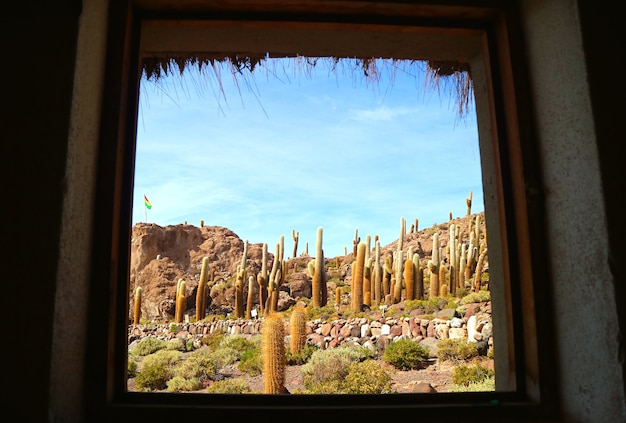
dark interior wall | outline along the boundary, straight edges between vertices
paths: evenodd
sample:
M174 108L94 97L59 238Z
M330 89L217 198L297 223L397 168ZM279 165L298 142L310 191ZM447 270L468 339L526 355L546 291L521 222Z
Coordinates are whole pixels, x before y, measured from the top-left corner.
M609 7L599 8L596 3L578 0L579 6L583 45L586 56L586 67L590 84L590 95L597 142L598 153L600 157L600 171L603 185L609 249L609 267L613 278L619 327L626 328L626 308L623 303L626 298L626 270L623 264L623 259L626 255L626 224L624 224L624 200L623 196L626 192L626 175L624 175L624 162L626 158L626 139L624 127L619 123L624 121L625 106L620 103L626 95L626 80L620 75L626 64L626 57L620 52L624 51L623 41L626 37L626 28L621 14L615 12ZM618 333L621 350L616 352L620 357L622 365L622 377L626 381L626 366L624 366L626 347L623 333Z
M3 4L0 14L0 39L2 43L1 76L3 106L0 118L0 150L2 190L2 257L3 286L12 288L14 294L6 300L3 316L12 327L7 333L12 340L3 344L3 366L0 402L4 409L15 412L14 422L47 422L49 389L48 383L51 354L52 326L65 168L80 1L66 0L52 2L42 0L18 3L14 5Z

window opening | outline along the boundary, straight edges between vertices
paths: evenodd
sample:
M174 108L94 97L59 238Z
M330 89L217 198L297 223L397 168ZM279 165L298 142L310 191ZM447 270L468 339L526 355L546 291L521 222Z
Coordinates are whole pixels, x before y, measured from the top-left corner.
M199 63L146 62L141 87L134 183L129 302L128 391L244 393L278 393L285 387L292 393L388 393L493 391L493 346L487 249L478 132L467 70L453 63L400 60L296 57L286 58L240 59ZM285 368L293 370L279 389L262 385L270 376L260 363L271 359L262 341L262 327L274 310L288 325L284 330ZM358 345L351 358L334 371L341 379L322 375L336 346ZM300 305L306 305L303 330L295 330ZM320 237L324 273L316 269ZM355 377L372 379L355 392ZM146 350L148 337L159 354ZM305 340L298 346L289 343L298 337ZM424 385L417 383L435 373ZM272 302L272 288L279 293Z

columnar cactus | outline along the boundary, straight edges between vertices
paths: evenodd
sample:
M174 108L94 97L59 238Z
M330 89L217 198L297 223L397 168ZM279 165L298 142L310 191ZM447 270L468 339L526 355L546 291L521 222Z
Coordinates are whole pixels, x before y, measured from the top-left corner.
M253 298L255 283L255 277L251 275L249 276L248 287L247 303L246 310L246 318L248 319L252 318L251 313L254 306Z
M372 274L372 258L367 256L367 252L366 253L366 258L364 267L363 280L363 303L367 305L367 306L371 306L371 302L372 282L373 279ZM366 251L368 250L366 246Z
M199 321L205 318L206 304L206 295L207 281L208 257L203 257L202 262L201 269L200 278L197 289L196 296L196 321Z
M449 228L449 268L449 291L452 295L456 292L457 266L456 268L457 254L456 256L457 248L457 230L458 226L451 224Z
M376 240L375 249L375 259L373 265L373 276L372 278L374 286L373 292L374 294L374 300L377 304L381 302L384 296L383 292L382 281L383 273L380 261L381 260L380 243Z
M364 278L365 256L367 246L364 242L360 242L357 249L356 259L353 265L352 276L352 311L360 312L363 304L363 288Z
M184 314L186 310L186 284L183 279L179 279L177 285L176 303L175 316L175 323L182 323L183 321Z
M392 254L388 252L384 259L383 274L383 278L382 282L383 290L382 294L384 298L391 293L391 283L393 272L393 259Z
M406 258L404 265L404 278L406 286L406 300L415 300L415 269L413 261L409 258Z
M472 191L470 190L468 199L467 197L466 199L467 211L467 216L469 216L471 215L472 197Z
M277 313L270 313L263 321L261 330L262 334L263 377L264 387L263 393L268 394L281 394L286 393L285 383L286 373L286 352L284 340L285 334L284 324L282 319Z
M357 253L357 249L358 245L360 242L360 238L358 235L358 228L356 228L355 231L355 233L353 241L353 254L356 258Z
M341 304L341 288L339 287L336 288L335 298L335 302L336 306L340 306Z
M322 246L323 228L318 226L317 233L316 245L315 268L312 283L312 298L314 307L323 307L326 303L327 294L326 293L326 274L323 249Z
M138 286L135 290L134 303L134 308L133 319L134 325L138 325L140 323L141 313L142 288Z
M484 260L486 256L486 251L482 253L481 253L479 257L474 275L474 292L479 292L481 287L482 271Z
M434 298L438 296L439 292L439 268L440 264L439 241L439 235L436 231L432 236L433 241L432 248L432 258L428 262L428 266L430 273L430 298Z
M292 229L292 238L294 242L293 256L294 260L297 256L297 250L299 237L299 233Z
M296 306L293 310L290 317L290 350L292 354L296 354L306 346L307 337L306 328L306 310L303 306Z
M244 316L243 286L245 277L246 276L245 269L242 269L241 265L237 265L237 271L235 289L235 309L234 311L237 318L243 318Z
M404 263L403 253L401 249L396 252L395 263L396 261L395 281L393 291L393 304L399 303L402 299L402 293L403 277L402 278Z
M282 234L279 241L276 246L276 252L268 284L268 299L269 307L266 305L265 312L275 312L277 309L279 290L280 285L284 282L285 277L286 265L284 261L284 237Z
M262 250L262 257L261 272L257 276L257 282L259 286L259 294L260 314L263 315L264 314L265 304L267 300L268 275L267 268L267 243L263 243Z

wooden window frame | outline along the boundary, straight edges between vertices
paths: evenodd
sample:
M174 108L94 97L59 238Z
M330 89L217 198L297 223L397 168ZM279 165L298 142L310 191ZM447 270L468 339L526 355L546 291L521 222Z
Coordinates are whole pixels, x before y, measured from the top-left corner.
M367 413L367 417L388 417L415 411L422 418L436 418L440 421L458 421L459 415L480 415L486 421L528 420L554 415L555 372L551 354L552 341L549 325L537 325L548 318L549 275L543 225L544 210L540 196L541 178L533 130L520 31L515 12L506 2L486 1L379 2L367 1L311 1L207 2L156 0L110 2L107 59L99 153L90 299L86 401L88 418L116 422L204 417L255 418L277 416L299 416L311 410L335 418L348 418L355 413ZM189 43L221 27L225 52L258 53L268 43L281 54L359 56L377 53L380 46L388 46L396 59L407 53L414 59L458 60L471 62L479 126L486 217L493 272L502 281L495 290L498 301L493 303L496 364L496 392L464 393L371 395L225 395L132 393L126 391L127 338L130 241L138 96L142 54L193 54L204 45ZM301 52L284 43L286 30L302 43L308 34L335 34L341 42L330 48L337 53L326 53L329 42L309 43ZM259 43L227 44L238 40L232 31L252 30ZM402 50L408 37L415 37L415 46ZM370 35L372 41L365 44L358 34Z

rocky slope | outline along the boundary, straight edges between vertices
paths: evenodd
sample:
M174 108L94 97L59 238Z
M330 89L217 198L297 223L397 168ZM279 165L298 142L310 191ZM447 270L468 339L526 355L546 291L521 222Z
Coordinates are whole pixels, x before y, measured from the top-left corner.
M203 256L208 258L210 267L215 269L214 283L210 293L209 313L225 314L232 310L234 303L234 290L229 282L235 274L244 250L244 241L231 230L218 226L206 226L200 227L184 224L161 227L155 224L138 223L132 229L129 310L132 309L134 287L142 286L142 316L149 321L168 321L175 313L175 298L177 282L182 278L187 285L187 314L195 315L195 300ZM421 262L425 265L432 255L432 235L438 231L444 261L447 256L445 249L449 239L448 230L451 222L460 227L460 242L469 242L469 229L478 217L482 234L485 234L484 214L482 212L416 231L409 228L403 243L403 252L411 248L420 255ZM299 297L311 297L311 280L306 271L306 265L313 257L301 256L290 261L287 283L281 287L279 310L286 309L295 303ZM350 283L350 264L354 259L351 251L347 256L326 258L328 276ZM248 244L247 259L248 273L254 275L261 271L262 244ZM382 247L381 256L396 250L397 241ZM273 254L268 250L268 268L272 267ZM335 293L332 281L328 288L328 293ZM285 250L290 252L291 246L285 245ZM244 294L248 295L246 285Z

